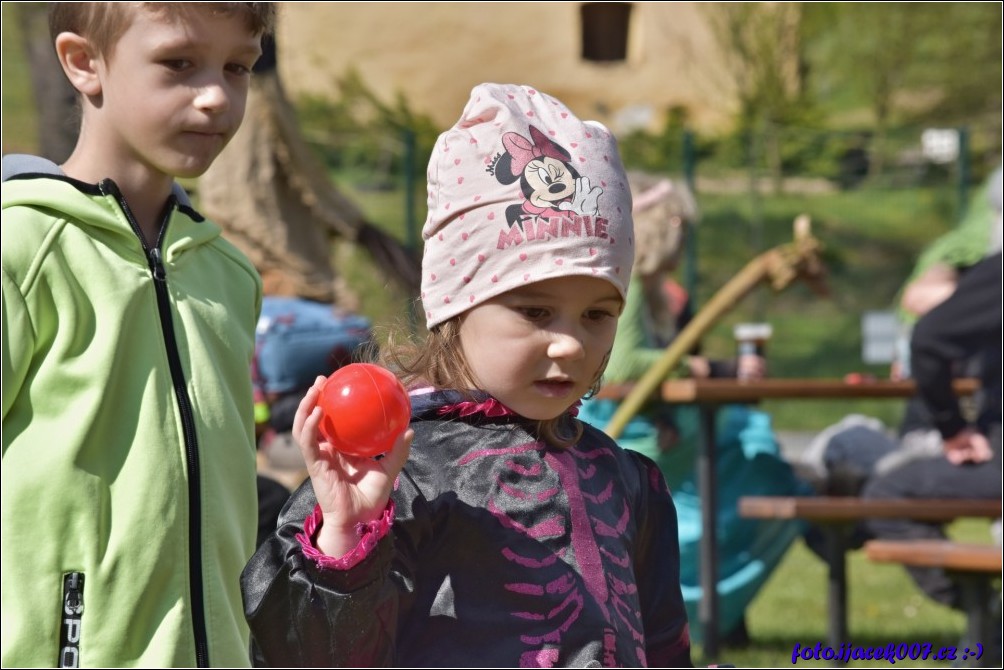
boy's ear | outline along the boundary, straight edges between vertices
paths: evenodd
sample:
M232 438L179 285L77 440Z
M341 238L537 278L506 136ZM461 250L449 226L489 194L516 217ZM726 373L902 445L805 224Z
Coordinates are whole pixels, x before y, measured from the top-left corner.
M55 48L58 59L66 75L73 87L85 96L96 96L101 94L101 82L98 72L98 58L89 40L78 34L70 32L62 32L55 38Z

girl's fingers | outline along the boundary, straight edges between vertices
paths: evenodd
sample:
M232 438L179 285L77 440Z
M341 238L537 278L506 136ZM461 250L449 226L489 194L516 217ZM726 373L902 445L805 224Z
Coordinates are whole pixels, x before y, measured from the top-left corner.
M305 419L298 439L297 440L305 460L305 464L309 467L318 460L320 450L318 442L318 438L319 432L318 428L321 418L322 412L319 407L314 407Z
M402 469L409 456L411 446L414 436L414 431L409 428L399 437L391 451L387 453L383 463L385 471L396 474Z
M315 408L319 397L320 389L316 381L314 385L308 389L299 404L295 415L292 430L294 438L298 441L306 420L311 414Z

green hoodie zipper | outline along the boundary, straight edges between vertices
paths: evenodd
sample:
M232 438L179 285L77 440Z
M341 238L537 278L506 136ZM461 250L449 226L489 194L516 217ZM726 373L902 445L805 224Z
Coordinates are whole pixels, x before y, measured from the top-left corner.
M195 645L197 667L209 667L209 663L203 590L201 531L201 504L199 454L192 404L187 391L187 386L175 336L165 268L162 259L162 248L171 214L177 201L173 194L169 197L162 214L162 222L156 242L152 247L148 245L134 216L116 184L110 179L104 179L98 184L102 194L114 197L141 244L147 259L155 285L162 332L164 338L175 395L181 417L186 448L189 506L189 539L190 553L189 568L193 630Z

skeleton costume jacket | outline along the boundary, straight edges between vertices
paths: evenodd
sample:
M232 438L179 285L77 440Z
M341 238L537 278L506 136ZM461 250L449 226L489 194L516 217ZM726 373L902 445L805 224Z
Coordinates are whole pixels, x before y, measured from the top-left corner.
M309 480L284 508L277 531L259 550L241 575L245 608L257 649L266 664L293 666L395 666L412 667L690 666L690 643L679 579L679 556L675 510L665 483L656 466L644 456L623 449L590 425L572 449L558 450L534 438L533 424L482 393L474 398L450 390L412 393L414 439L410 457L398 479L385 519L393 515L392 527L355 566L343 570L320 566L311 539L319 514Z

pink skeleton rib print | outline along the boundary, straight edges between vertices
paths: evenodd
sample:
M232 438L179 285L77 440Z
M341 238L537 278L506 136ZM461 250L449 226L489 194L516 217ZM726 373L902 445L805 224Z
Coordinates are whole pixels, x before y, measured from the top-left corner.
M520 446L471 452L456 463L461 467L486 459L499 459L496 485L485 505L501 526L554 549L543 557L520 554L508 546L501 550L507 560L526 569L521 573L529 579L505 583L506 590L525 596L526 609L510 612L513 617L546 625L534 627L536 632L519 636L528 649L521 657L521 667L550 667L559 661L558 654L564 634L577 623L587 600L599 609L607 623L602 639L605 664L616 664L616 641L628 634L635 648L620 651L634 657L634 662L645 666L644 635L631 560L623 541L633 516L626 500L613 497L614 481L599 474L598 461L613 459L609 448L583 450L576 448L565 451L547 450L542 443L530 442ZM559 504L545 505L549 513L532 524L523 524L514 517L524 515L528 503L545 503L556 497L565 497ZM561 566L564 570L555 577L553 567ZM561 600L555 607L555 596Z

